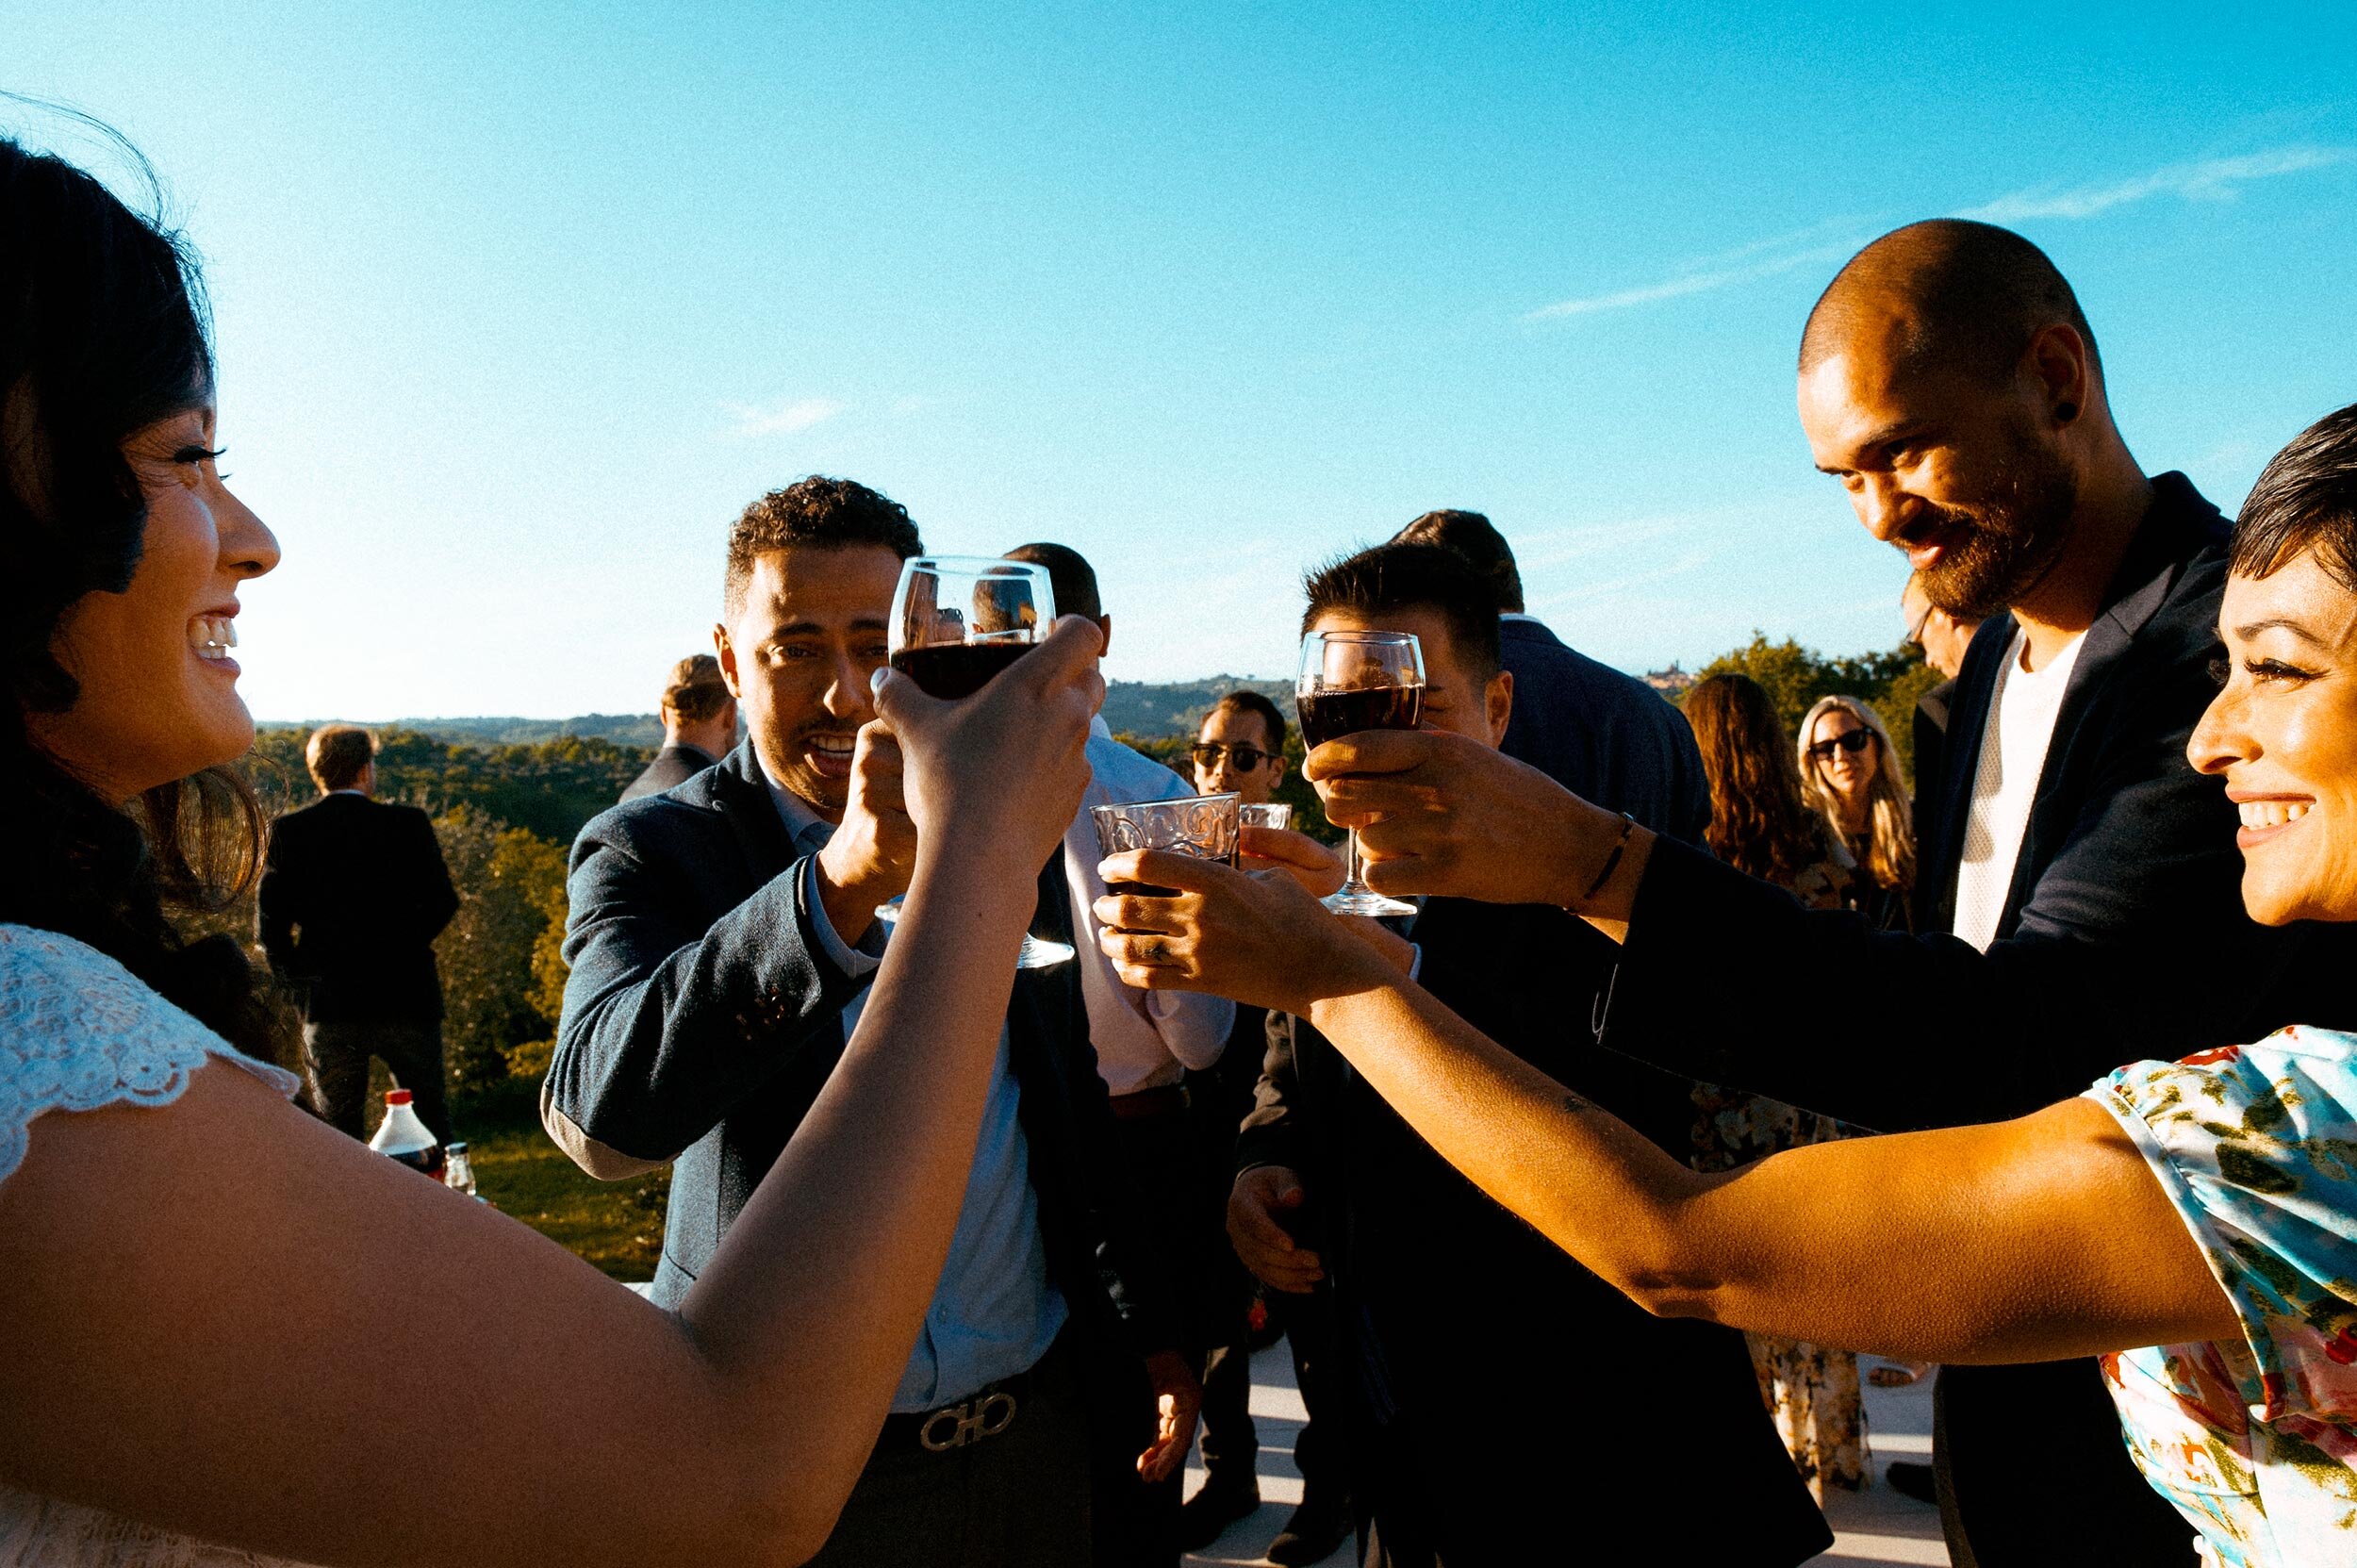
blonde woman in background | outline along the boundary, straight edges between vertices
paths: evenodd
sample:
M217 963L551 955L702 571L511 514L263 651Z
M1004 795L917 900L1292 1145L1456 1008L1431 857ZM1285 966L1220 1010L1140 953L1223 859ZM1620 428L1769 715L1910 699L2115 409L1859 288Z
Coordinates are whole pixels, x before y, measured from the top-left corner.
M1823 817L1855 864L1848 900L1875 930L1906 931L1912 928L1911 895L1917 863L1909 788L1887 728L1872 708L1848 696L1826 696L1810 707L1799 729L1798 762L1804 801Z

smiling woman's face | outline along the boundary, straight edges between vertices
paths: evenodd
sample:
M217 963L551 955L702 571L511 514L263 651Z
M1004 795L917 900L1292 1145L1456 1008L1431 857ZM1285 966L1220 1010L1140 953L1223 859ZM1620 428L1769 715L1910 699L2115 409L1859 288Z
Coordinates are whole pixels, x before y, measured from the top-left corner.
M232 655L238 586L278 564L279 549L268 528L225 488L215 464L213 410L207 407L180 413L133 433L122 446L148 503L141 558L124 592L90 592L68 608L53 642L53 652L80 686L76 701L64 713L28 715L28 731L39 746L88 784L116 801L239 756L253 743L253 722L235 686L240 669Z
M2219 619L2232 673L2190 739L2187 755L2198 769L2222 778L2242 817L2238 839L2245 857L2243 899L2252 919L2272 926L2299 919L2357 920L2357 598L2304 552L2266 577L2230 576Z

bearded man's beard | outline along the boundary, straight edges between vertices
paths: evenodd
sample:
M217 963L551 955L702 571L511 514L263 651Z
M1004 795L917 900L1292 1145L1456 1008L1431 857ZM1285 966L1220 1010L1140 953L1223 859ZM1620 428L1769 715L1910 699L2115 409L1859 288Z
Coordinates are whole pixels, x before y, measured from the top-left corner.
M1928 602L1959 620L1977 621L2008 609L2043 579L2069 541L2077 496L2076 476L2061 454L2041 442L2026 425L2013 432L2013 453L1988 495L1971 503L1935 509L1937 530L1965 529L1960 541L1948 549L1937 565L1919 575Z

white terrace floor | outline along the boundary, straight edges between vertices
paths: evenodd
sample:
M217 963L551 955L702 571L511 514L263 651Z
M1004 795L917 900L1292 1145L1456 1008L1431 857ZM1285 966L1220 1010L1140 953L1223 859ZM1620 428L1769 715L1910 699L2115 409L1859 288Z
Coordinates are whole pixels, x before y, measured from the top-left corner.
M1882 1467L1893 1459L1928 1461L1931 1444L1931 1380L1927 1378L1913 1387L1898 1390L1868 1389L1867 1397L1874 1485L1863 1494L1836 1494L1827 1512L1838 1538L1832 1550L1814 1560L1830 1568L1874 1568L1878 1565L1947 1565L1936 1509L1897 1494L1882 1478ZM1263 1504L1257 1513L1234 1525L1211 1549L1185 1559L1190 1565L1256 1564L1301 1494L1301 1481L1292 1461L1293 1442L1306 1416L1293 1379L1290 1360L1281 1344L1255 1356L1252 1412L1261 1435L1260 1485ZM1355 1547L1348 1541L1327 1563L1345 1568L1355 1562ZM1185 1482L1189 1494L1203 1482L1203 1471L1194 1464ZM1534 1555L1532 1568L1548 1560Z

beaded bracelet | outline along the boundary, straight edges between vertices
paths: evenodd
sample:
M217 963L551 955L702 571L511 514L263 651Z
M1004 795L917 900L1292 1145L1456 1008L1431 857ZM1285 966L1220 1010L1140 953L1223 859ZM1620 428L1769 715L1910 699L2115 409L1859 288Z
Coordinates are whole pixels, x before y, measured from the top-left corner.
M1592 900L1609 880L1621 862L1637 824L1633 817L1624 811L1622 815L1624 823L1623 831L1598 874L1579 900L1582 905Z

